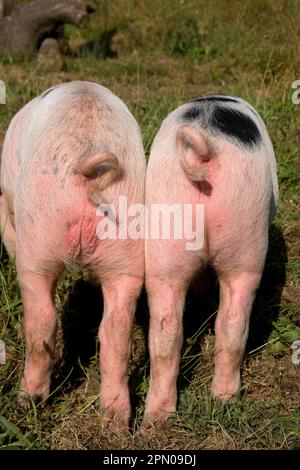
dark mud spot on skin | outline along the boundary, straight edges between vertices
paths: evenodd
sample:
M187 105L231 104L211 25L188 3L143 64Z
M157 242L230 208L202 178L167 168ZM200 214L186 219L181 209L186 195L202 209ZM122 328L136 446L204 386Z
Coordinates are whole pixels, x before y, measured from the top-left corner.
M59 170L58 166L57 168L56 166L53 170L53 174L56 175L58 174Z
M50 357L53 362L55 359L55 355L53 349L44 341L43 340L43 345L44 349Z
M64 178L60 180L60 188L63 189L65 185L65 179Z

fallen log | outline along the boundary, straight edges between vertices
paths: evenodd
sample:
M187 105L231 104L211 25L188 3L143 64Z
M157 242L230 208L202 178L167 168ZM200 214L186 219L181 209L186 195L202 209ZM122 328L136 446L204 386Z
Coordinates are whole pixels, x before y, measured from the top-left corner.
M41 44L42 40L55 34L59 26L66 23L81 26L85 23L89 15L95 8L89 0L34 0L27 4L23 5L14 0L0 0L0 50L7 52L20 52L35 49Z

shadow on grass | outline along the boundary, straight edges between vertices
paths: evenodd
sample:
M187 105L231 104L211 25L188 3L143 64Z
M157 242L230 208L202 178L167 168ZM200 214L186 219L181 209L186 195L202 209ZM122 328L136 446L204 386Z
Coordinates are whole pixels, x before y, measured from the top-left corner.
M246 349L246 353L260 347L268 341L269 336L273 329L273 322L279 317L282 291L286 281L287 248L285 242L281 229L273 224L272 224L269 231L269 247L262 279L256 295L256 299L253 306L250 325L249 336ZM200 294L192 288L187 297L184 318L184 322L185 340L183 350L189 345L189 338L192 338L205 322L205 331L213 330L216 316L214 313L218 309L219 301L219 294L218 283L216 275L212 270L208 269L207 275L210 280L210 284L206 293ZM178 382L179 390L184 390L192 379L198 362L195 360L195 367L191 368L188 373L185 372L180 374ZM189 352L189 356L198 355L201 351L199 341L203 335L203 332L199 339L193 343Z
M263 345L267 341L273 327L272 323L279 317L282 292L284 286L286 282L286 265L288 260L287 253L287 249L283 234L280 228L272 223L269 233L269 247L264 270L260 286L257 292L256 299L254 304L251 318L248 343L247 344L247 351L250 351Z
M64 384L60 389L59 394L63 391L70 391L80 385L85 377L83 367L88 366L90 362L97 352L97 336L98 328L102 318L103 308L103 299L101 290L99 286L90 281L80 279L75 282L73 287L64 306L61 318L63 349L62 358L55 364L52 383L52 389L55 389L67 378Z
M69 390L77 387L84 378L84 373L81 365L86 366L95 356L97 347L96 342L98 328L102 317L103 307L103 300L100 288L90 282L80 280L75 283L64 309L62 317L62 324L64 344L63 367L58 370L53 386L57 386L69 373L70 375L63 388ZM281 295L286 279L286 273L287 251L282 231L273 224L270 229L270 237L268 254L262 280L253 309L247 351L260 347L266 342L273 328L272 323L278 318L281 299ZM191 344L190 340L205 323L204 332L213 329L216 311L219 303L219 296L217 278L212 269L208 268L202 284L208 286L207 292L199 293L199 284L197 279L187 295L184 317L184 340L183 351L189 346L189 356L197 355L201 352L200 341L203 336L203 331L198 339ZM146 351L139 357L135 357L133 370L130 376L129 384L132 392L132 401L133 409L137 408L144 399L144 394L135 394L147 374L149 376L148 351L146 344ZM144 289L137 304L136 323L143 331L147 343L149 316L146 293ZM184 390L191 381L196 369L196 365L180 375L178 381L179 392Z
M95 39L89 41L79 47L76 52L73 52L73 54L79 57L83 57L90 56L98 59L117 58L117 52L113 50L113 39L118 29L115 28L104 32Z
M91 281L80 279L74 282L74 285L63 308L61 319L63 346L62 358L55 364L53 373L51 389L54 390L59 387L58 391L52 395L53 398L64 392L69 392L79 386L85 378L85 376L83 368L88 366L98 352L98 343L97 339L98 329L102 319L103 311L103 298L100 286ZM148 311L146 294L144 288L137 303L136 316L136 322L146 333L148 330ZM147 360L148 355L137 357L134 366L134 374L131 375L133 382L130 387L133 391L140 383L142 375L141 369ZM61 387L58 386L63 383Z

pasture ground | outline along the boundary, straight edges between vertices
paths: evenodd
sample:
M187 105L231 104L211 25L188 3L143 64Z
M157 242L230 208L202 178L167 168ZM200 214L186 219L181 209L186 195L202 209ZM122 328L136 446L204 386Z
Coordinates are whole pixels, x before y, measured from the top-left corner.
M29 411L18 408L15 400L24 361L24 350L22 305L14 268L2 248L0 262L0 336L7 345L7 364L0 367L0 449L294 449L300 447L299 421L300 415L300 368L291 362L292 342L300 339L300 293L299 152L300 106L292 103L292 82L300 77L300 10L298 0L210 0L138 0L97 0L98 8L85 28L79 30L68 25L64 29L60 47L65 51L63 71L54 72L37 67L35 54L16 57L4 54L0 56L0 78L7 83L7 106L0 105L0 130L5 131L13 115L28 101L53 84L78 79L91 80L107 86L124 100L141 125L147 155L154 136L165 116L179 104L202 95L218 92L239 95L255 106L265 120L273 142L278 163L280 202L276 218L270 232L270 248L263 280L253 312L249 342L242 370L243 386L240 399L234 404L221 405L211 398L209 392L213 369L213 323L218 304L216 285L204 296L191 294L187 301L185 317L185 336L178 389L178 412L171 427L167 430L154 432L145 439L138 436L136 431L141 420L148 383L149 367L146 344L148 317L145 298L141 298L134 329L132 357L130 364L130 384L133 400L132 432L127 436L112 438L99 433L98 400L97 327L101 317L101 299L97 286L90 282L87 273L78 271L65 274L60 280L56 296L60 325L56 364L53 371L53 392L46 407L33 405ZM67 43L70 39L75 45L85 40L86 44L74 56L67 52Z

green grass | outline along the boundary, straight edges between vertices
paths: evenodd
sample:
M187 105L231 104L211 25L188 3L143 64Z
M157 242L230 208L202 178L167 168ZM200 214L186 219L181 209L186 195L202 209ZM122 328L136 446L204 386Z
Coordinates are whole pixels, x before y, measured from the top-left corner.
M148 153L155 134L165 116L179 104L201 95L217 92L236 94L251 102L264 118L273 142L278 163L280 202L275 223L270 235L270 252L267 260L265 274L254 311L245 361L243 365L243 387L241 396L235 404L222 405L211 399L209 391L213 368L213 322L218 300L215 292L210 292L207 296L188 300L185 318L185 339L178 388L178 411L169 430L152 432L148 439L141 438L136 433L143 411L148 382L149 368L146 346L147 324L145 301L141 302L134 331L133 351L130 366L134 410L131 436L114 439L101 435L99 430L97 344L92 338L96 336L97 320L86 325L84 333L90 342L89 351L80 351L80 361L75 355L69 363L63 364L64 336L66 325L77 342L81 324L71 300L74 295L74 287L82 277L87 282L87 274L79 272L67 274L60 281L55 299L61 322L57 351L57 363L53 372L54 392L46 406L32 404L30 411L25 411L16 406L16 395L24 361L23 317L21 300L14 269L2 250L0 261L0 337L7 345L7 364L0 367L0 449L68 449L122 448L247 449L300 448L299 423L300 419L299 398L300 369L291 362L292 342L300 337L300 273L299 252L300 165L299 150L300 106L292 103L292 82L300 77L300 10L297 0L197 1L153 0L134 2L130 0L102 0L87 26L80 30L70 26L65 26L61 46L65 52L63 70L59 72L44 72L36 67L36 54L14 57L7 54L0 55L0 76L7 84L7 106L0 106L0 131L6 130L12 117L26 102L53 84L75 79L87 79L107 86L124 100L141 125L145 148ZM66 45L70 39L91 42L74 56L67 53ZM112 31L112 47L119 56L103 58L108 55L99 38Z

